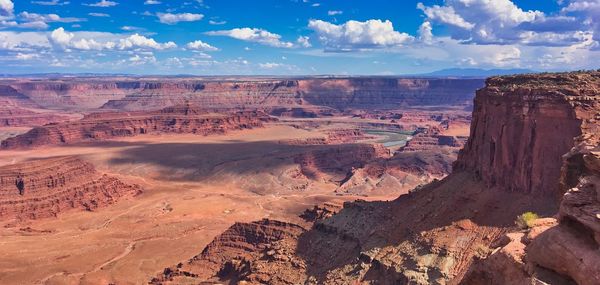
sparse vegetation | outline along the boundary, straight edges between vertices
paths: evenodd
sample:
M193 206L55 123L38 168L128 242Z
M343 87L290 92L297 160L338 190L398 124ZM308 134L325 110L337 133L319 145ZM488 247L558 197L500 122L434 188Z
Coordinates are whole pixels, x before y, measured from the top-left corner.
M535 213L533 212L525 212L517 217L517 219L515 222L518 227L522 229L527 229L532 227L534 221L540 217Z
M475 251L475 255L474 256L479 259L484 259L488 257L493 251L492 249L485 245L481 244L480 244L476 247Z

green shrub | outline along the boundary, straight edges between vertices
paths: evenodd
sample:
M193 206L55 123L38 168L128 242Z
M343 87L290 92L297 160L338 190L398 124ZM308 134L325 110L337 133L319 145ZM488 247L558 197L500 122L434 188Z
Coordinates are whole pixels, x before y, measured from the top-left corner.
M518 227L522 229L527 229L532 227L534 221L540 217L535 213L533 212L527 212L520 215L518 216L516 221L515 222Z

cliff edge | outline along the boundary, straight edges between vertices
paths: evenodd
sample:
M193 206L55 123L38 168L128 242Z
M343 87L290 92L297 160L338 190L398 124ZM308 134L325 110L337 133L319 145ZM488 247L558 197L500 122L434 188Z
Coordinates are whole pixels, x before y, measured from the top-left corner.
M454 166L453 173L444 179L416 189L392 201L346 203L342 209L317 221L296 222L298 226L272 221L235 225L200 254L174 267L167 268L150 281L154 284L177 284L202 281L236 284L242 281L255 284L531 284L538 281L556 284L598 284L600 205L598 138L598 121L600 117L600 72L577 72L573 73L521 75L489 78L486 87L477 92L470 137ZM531 223L529 229L519 229L514 220L523 212L534 212L543 217ZM235 241L244 240L243 247ZM558 211L558 220L552 219Z

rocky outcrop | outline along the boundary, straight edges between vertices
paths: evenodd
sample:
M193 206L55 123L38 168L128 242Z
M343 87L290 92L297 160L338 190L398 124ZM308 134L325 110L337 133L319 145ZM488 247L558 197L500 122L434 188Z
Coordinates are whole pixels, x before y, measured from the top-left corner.
M184 105L165 108L155 112L137 112L127 113L123 112L109 113L96 113L89 115L78 121L47 125L35 128L24 134L2 141L1 148L9 149L47 145L57 145L106 140L117 137L123 137L147 134L176 133L186 133L202 135L224 134L229 131L255 128L260 127L265 123L273 120L262 111L244 111L222 114L214 114L199 110L189 105Z
M36 107L38 106L35 102L25 95L17 91L16 89L9 85L0 84L0 106L9 107Z
M446 147L460 149L464 144L467 138L458 136L448 136L444 135L434 134L419 133L408 140L405 146L400 149L400 151L410 152L414 151L418 151L435 150L441 147Z
M573 138L581 134L581 120L576 113L572 103L578 102L585 103L588 92L596 92L597 86L590 86L578 75L562 75L556 76L531 75L518 77L500 77L488 79L486 88L479 90L475 99L475 107L469 140L460 155L456 165L457 170L473 171L485 181L488 187L495 187L528 193L554 195L558 197L560 193L559 189L560 167L548 167L549 165L560 166L562 162L562 156L570 150L573 145ZM592 77L596 75L581 76Z
M341 145L333 147L319 149L300 154L294 158L294 162L300 165L301 173L308 178L315 180L323 180L332 176L336 179L342 180L346 174L354 168L360 168L372 161L378 158L386 158L390 157L390 153L388 149L378 144L351 144L349 145ZM352 153L351 157L348 153Z
M68 80L28 81L10 83L10 87L16 90L21 94L38 105L45 108L52 109L76 109L78 110L99 108L108 101L122 98L133 93L141 87L139 82L120 79L110 80L102 80L86 78L82 79L73 78Z
M526 249L527 254L526 258L529 268L535 268L539 267L550 270L560 275L565 276L579 284L583 285L600 284L600 278L600 208L600 147L598 143L599 128L595 127L584 131L594 131L587 136L585 135L580 138L582 142L570 151L565 158L565 166L563 170L563 185L569 186L576 181L576 185L568 190L562 199L559 212L559 225L544 230L533 239ZM600 104L596 103L596 107L600 108ZM535 228L531 230L542 231Z
M242 280L254 284L295 284L302 283L304 266L299 258L292 259L295 246L300 235L307 231L300 225L273 220L265 220L249 223L236 223L207 246L202 253L186 262L171 268L167 268L158 276L152 279L150 284L180 284L194 280L204 280L208 281L229 280L233 285ZM294 264L292 268L288 267L290 263Z
M50 123L54 123L68 120L70 118L65 116L59 115L55 113L41 113L28 110L17 107L9 107L5 106L0 108L0 127L12 127L35 126L39 126L44 125Z
M528 78L524 83L543 87L556 96L561 96L568 101L572 115L564 121L570 122L575 119L579 123L578 131L560 133L567 136L580 135L571 140L572 147L564 153L558 167L546 165L547 172L553 175L546 178L556 183L552 189L564 194L561 200L558 215L558 222L548 223L535 222L519 242L524 252L517 258L513 258L512 268L520 273L518 278L512 279L512 284L530 284L541 281L547 284L600 284L600 254L598 250L600 243L600 159L599 151L600 133L600 76L599 71L589 73L551 74ZM484 260L467 277L465 284L502 284L498 282L484 282L476 276L492 276L502 268L492 256ZM501 252L506 251L507 245L497 249ZM519 80L524 78L507 78L513 80ZM559 178L554 177L557 169Z
M0 167L0 221L14 220L18 221L54 217L67 210L76 209L91 211L114 203L123 198L134 196L142 192L139 186L126 184L114 177L98 173L92 165L76 157L59 157L47 159L36 160Z

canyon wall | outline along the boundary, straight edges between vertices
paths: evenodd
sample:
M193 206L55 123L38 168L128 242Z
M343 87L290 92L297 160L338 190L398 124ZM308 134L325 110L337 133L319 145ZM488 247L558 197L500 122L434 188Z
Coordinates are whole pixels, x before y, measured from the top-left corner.
M310 79L227 80L162 79L158 81L150 79L89 79L75 78L67 80L23 80L7 82L0 86L0 97L17 93L43 107L52 109L87 108L100 108L127 110L140 110L159 109L189 101L207 108L251 108L315 106L338 109L353 108L380 108L385 109L404 106L441 105L467 104L472 98L473 91L483 85L483 81L479 79L466 79L370 78ZM4 88L12 92L1 92Z
M13 219L20 220L36 219L56 216L62 212L72 209L78 209L90 211L114 203L120 199L137 195L142 192L139 186L126 184L114 177L98 173L92 165L76 157L59 157L25 162L0 167L0 220L4 221Z
M573 119L578 123L577 131L555 133L555 136L565 139L572 136L569 149L564 153L557 164L548 164L544 166L551 175L549 183L555 183L552 188L562 194L558 214L551 218L532 220L525 229L507 234L505 238L499 240L498 247L491 255L476 263L462 282L466 284L537 284L541 281L545 284L577 284L588 285L600 283L600 254L598 250L600 244L600 123L600 71L587 73L548 74L533 78L504 78L508 84L516 81L521 85L534 85L538 88L545 88L548 94L568 102L569 109L568 116L562 120L563 123L574 124ZM557 108L557 112L565 110ZM525 79L527 84L522 84Z
M274 120L264 113L259 111L242 111L223 114L215 114L202 111L188 105L180 105L153 112L135 112L93 113L77 121L53 124L49 124L34 128L26 133L2 141L0 147L4 149L10 149L48 145L55 145L70 144L89 141L99 141L117 137L123 137L147 134L174 133L186 133L204 135L223 134L229 131L254 128L263 126L263 123Z
M562 76L553 77L547 76L525 75L517 78L501 77L488 79L486 88L478 91L476 96L470 137L465 147L460 153L455 166L457 170L473 171L485 181L488 187L497 187L511 191L518 191L537 194L560 195L558 186L562 157L573 145L573 138L581 134L581 119L577 117L573 104L574 100L579 101L584 94L579 93L585 83Z

